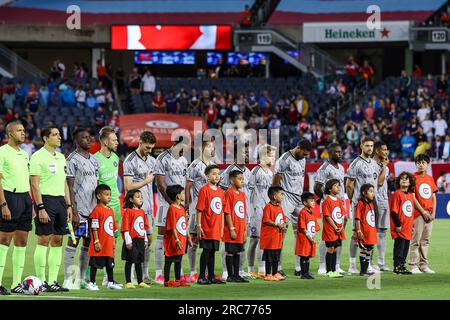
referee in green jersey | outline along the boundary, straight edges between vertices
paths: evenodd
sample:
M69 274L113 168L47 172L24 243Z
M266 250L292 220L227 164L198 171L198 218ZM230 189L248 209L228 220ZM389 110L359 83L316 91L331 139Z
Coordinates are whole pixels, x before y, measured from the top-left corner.
M29 154L19 147L25 141L25 129L21 122L17 121L7 124L6 131L9 143L0 147L0 205L1 209L0 220L0 295L9 295L9 293L2 284L2 278L9 247L12 239L14 242L14 248L12 256L13 276L13 281L11 287L11 293L24 293L21 283L22 276L25 260L25 256L28 234L32 227L32 203L30 195L29 170Z
M66 160L63 154L55 150L61 145L61 137L58 128L54 127L48 127L42 130L41 135L45 145L31 156L30 165L31 186L35 201L37 214L35 221L36 233L38 237L38 242L35 250L34 259L37 277L44 282L43 288L44 292L55 292L68 291L68 289L62 287L57 283L57 278L62 258L62 247L63 237L67 232L67 224L72 218L72 206L70 200L70 195L66 179ZM48 256L49 274L48 281L46 281L45 273L47 250L50 243L50 247Z

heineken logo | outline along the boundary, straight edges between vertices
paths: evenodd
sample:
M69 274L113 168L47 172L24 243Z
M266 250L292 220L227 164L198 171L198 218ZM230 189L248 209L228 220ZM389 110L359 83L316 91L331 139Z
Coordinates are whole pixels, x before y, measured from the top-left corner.
M333 29L325 29L325 39L375 39L376 37L376 32L374 29L373 31L369 30L354 29L349 31L340 29L337 30Z

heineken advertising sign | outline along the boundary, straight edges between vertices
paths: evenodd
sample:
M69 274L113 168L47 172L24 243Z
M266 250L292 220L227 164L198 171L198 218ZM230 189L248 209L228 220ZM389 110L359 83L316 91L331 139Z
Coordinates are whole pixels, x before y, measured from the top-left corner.
M350 22L328 23L305 23L303 26L303 41L311 43L328 43L337 42L341 43L350 42L381 42L404 41L409 41L409 29L410 23L407 21L389 21L387 22L381 22L381 29L369 29L366 22Z

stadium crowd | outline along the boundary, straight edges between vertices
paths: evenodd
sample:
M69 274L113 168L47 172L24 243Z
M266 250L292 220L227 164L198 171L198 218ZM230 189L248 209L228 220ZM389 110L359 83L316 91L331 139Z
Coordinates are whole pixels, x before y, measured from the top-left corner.
M85 63L74 62L72 70L68 71L60 60L55 60L50 70L50 78L39 86L18 81L2 81L0 88L0 141L5 142L5 125L12 120L21 120L27 130L27 139L23 147L31 154L42 146L39 127L49 124L51 120L42 124L42 115L50 109L79 109L77 118L67 123L64 118L58 118L55 124L60 127L64 142L61 150L67 154L73 146L71 132L81 125L94 128L96 133L103 125L110 125L119 133L118 112L113 110L114 98L112 91L112 80L116 79L119 91L141 96L146 112L155 112L197 115L204 117L208 127L225 130L234 129L244 134L246 128L261 129L280 129L281 135L288 141L282 148L287 149L303 138L313 141L312 161L327 158L328 154L325 146L332 142L340 142L344 149L344 160L349 161L355 157L360 140L367 136L388 142L393 157L400 159L412 159L415 155L426 152L436 160L449 160L450 138L448 127L449 111L449 92L448 77L445 73L437 77L430 74L424 77L418 65L411 77L404 70L399 78L388 78L377 86L372 86L375 71L366 59L361 66L350 56L343 75L328 81L318 78L315 95L325 95L333 105L342 101L346 94L353 91L357 81L366 81L366 93L361 103L352 106L345 116L337 117L333 108L319 118L314 104L307 99L301 88L286 87L286 91L274 98L270 88L257 92L251 91L234 94L216 87L187 90L183 88L171 87L165 93L161 89L157 80L147 68L141 75L137 67L126 77L122 70L113 71L110 63L105 67L99 60L97 67L98 79L92 79ZM120 149L124 152L123 157L127 154L126 147L122 145ZM36 121L38 115L41 121Z

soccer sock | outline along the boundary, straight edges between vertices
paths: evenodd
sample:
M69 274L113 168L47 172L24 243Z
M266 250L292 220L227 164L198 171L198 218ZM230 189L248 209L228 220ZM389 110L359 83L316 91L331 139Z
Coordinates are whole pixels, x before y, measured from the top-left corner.
M258 238L255 238L251 237L249 243L249 245L247 251L248 271L249 272L254 272L254 266L256 249L258 244Z
M107 276L108 280L108 282L114 282L113 269L113 267L109 266L107 266L106 269Z
M141 268L143 267L143 276L144 278L148 278L149 276L149 269L151 252L151 248L150 244L146 250L145 249L144 257L144 261Z
M363 274L367 272L367 269L365 269L365 253L360 252L360 263L361 273L363 273Z
M125 275L126 283L131 283L131 271L132 263L131 263L127 261L125 264Z
M93 267L90 267L90 281L91 283L95 283L96 282L96 278L97 268Z
M272 261L272 275L276 275L278 271L277 271L279 266L278 265L278 261Z
M207 249L203 249L200 259L200 273L199 278L203 279L204 278L205 278L207 263L208 265L209 255L209 250Z
M225 257L226 262L226 266L228 273L229 276L235 275L233 273L233 267L234 257L230 255L226 255L226 259Z
M167 282L170 280L170 274L171 262L168 257L165 258L164 269L164 281Z
M278 268L277 271L281 271L282 269L282 257L283 253L281 249L279 257L280 259L278 264Z
M8 252L9 247L4 245L0 245L0 285L2 284L2 280L5 267L7 254Z
M190 269L190 272L191 276L197 273L196 266L196 254L198 246L197 244L193 244L192 249L190 246L188 249L188 257Z
M319 246L319 268L326 268L326 262L325 258L327 253L327 249L326 246L325 241L320 241Z
M295 261L296 259L295 266L295 271L301 271L301 267L300 256L295 256Z
M48 258L49 272L49 283L57 282L57 278L59 271L61 263L62 257L62 247L50 247L49 252Z
M354 259L354 263L356 264L356 257L357 253L358 245L352 237L350 243L349 251L350 255L351 256L349 257ZM350 260L350 263L352 263L352 260Z
M236 254L232 256L233 258L233 276L237 277L238 276L240 275L240 264L242 260L242 255L243 257L244 253L239 254L241 255Z
M158 235L157 238L155 245L155 271L156 277L162 274L162 268L164 252L164 245L163 240L164 236L162 235Z
M223 276L226 277L229 275L233 275L227 272L226 257L225 244L223 244L220 251L221 256L222 268Z
M243 273L244 272L244 268L246 253L244 249L244 253L243 251L239 256L239 273Z
M263 273L265 273L265 264L262 259L263 257L263 250L261 250L259 245L258 243L257 250L258 268L258 272Z
M81 248L79 256L79 274L78 278L80 279L84 279L85 277L86 271L88 267L89 260L88 251L88 247L85 247L84 244Z
M178 280L179 281L181 277L181 262L175 262L174 265L175 276L175 280Z
M14 246L14 249L12 257L13 273L13 278L12 287L17 285L17 284L21 283L22 276L25 262L26 248L27 247L20 247Z
M265 262L266 276L271 275L271 262L267 260Z
M72 274L74 263L76 252L76 248L67 245L64 252L64 280L70 280L72 276Z
M341 260L342 246L340 246L336 248L336 269L338 270L340 268Z
M332 266L331 268L332 260L332 254L327 251L326 256L326 269L327 273L331 271L332 271Z
M307 270L306 265L306 257L302 257L301 255L300 259L301 269L301 274L304 275L307 273L306 268Z
M332 254L331 269L334 273L336 270L336 251Z
M306 268L305 274L309 274L310 262L309 256L308 258L307 256L305 264Z
M214 277L215 261L215 252L214 250L210 250L209 252L208 265L208 277L211 281Z
M386 243L386 241L387 234L386 230L382 230L377 233L378 237L378 242L377 246L378 254L378 265L380 266L384 266L385 264Z
M134 264L135 266L135 268L137 280L139 284L143 282L143 268L141 263Z
M47 257L47 246L43 246L38 244L36 247L34 255L34 260L36 276L42 281L46 281L45 273L46 269Z

